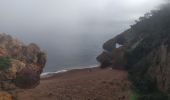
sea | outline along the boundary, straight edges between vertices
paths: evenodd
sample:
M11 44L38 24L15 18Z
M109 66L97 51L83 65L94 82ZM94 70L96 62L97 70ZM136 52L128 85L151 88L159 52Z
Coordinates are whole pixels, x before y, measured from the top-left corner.
M114 34L110 33L111 34L97 34L91 33L90 35L90 32L86 34L81 34L83 33L77 34L68 34L68 32L66 33L56 35L56 33L52 34L53 33L46 34L45 32L42 36L41 33L37 35L31 34L24 34L26 35L20 34L9 34L17 38L22 41L26 44L33 43L31 42L38 44L42 51L45 51L43 52L47 53L47 62L45 67L44 67L42 75L44 76L44 75L63 72L74 69L91 68L98 66L99 66L99 62L97 62L96 58L101 52L102 54L103 50L102 46L104 42L105 42L109 39L114 37Z

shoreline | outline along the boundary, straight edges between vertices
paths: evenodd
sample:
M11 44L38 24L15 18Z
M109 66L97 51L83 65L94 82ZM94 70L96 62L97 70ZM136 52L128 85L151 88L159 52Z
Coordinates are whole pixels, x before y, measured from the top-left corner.
M64 73L70 71L77 70L90 69L95 68L99 68L100 65L89 65L88 67L80 68L76 67L78 68L69 68L60 70L53 72L45 72L41 73L40 77L41 79L48 78L55 76L57 74Z

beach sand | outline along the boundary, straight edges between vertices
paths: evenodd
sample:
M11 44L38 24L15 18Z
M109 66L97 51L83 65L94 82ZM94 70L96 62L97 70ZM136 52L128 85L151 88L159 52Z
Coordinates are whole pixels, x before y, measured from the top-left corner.
M61 73L56 74L51 77L47 78L41 79L40 85L35 88L36 89L25 90L21 90L18 94L18 100L128 100L130 91L129 86L129 82L127 78L127 72L122 70L114 70L110 68L106 69L94 68L87 68L85 69L79 69L71 70L67 72Z

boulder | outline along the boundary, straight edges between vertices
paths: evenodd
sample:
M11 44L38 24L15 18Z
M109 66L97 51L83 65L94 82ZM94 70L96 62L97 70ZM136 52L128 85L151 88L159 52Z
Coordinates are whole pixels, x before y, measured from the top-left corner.
M45 53L41 50L39 46L33 43L26 45L22 42L15 38L9 35L4 33L0 33L0 90L3 91L9 91L9 92L19 88L20 89L27 89L36 87L39 84L40 80L40 75L46 63L47 57L46 53ZM3 98L3 96L0 92L0 99L1 97ZM7 100L6 99L3 99L3 100ZM7 99L8 100L10 100L11 99Z

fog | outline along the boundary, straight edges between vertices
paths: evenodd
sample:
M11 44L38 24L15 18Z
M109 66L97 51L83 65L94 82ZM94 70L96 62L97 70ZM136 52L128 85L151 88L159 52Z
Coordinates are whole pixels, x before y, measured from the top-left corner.
M45 71L54 71L63 69L97 64L95 58L102 50L102 44L107 40L113 37L128 28L129 28L129 25L133 24L135 19L147 12L158 7L159 4L163 3L163 0L0 0L0 31L10 34L18 38L26 43L34 42L41 46L42 49L48 53L48 61L46 66Z

